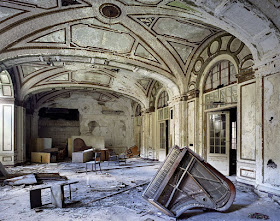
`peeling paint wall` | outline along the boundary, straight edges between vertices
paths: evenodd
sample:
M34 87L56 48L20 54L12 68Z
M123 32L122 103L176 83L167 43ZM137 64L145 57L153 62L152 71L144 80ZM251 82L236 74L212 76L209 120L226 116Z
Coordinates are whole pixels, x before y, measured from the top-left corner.
M67 139L71 137L72 136L78 136L80 133L80 128L79 121L69 121L61 119L57 120L53 120L45 118L43 119L39 119L38 132L39 137L44 138L52 138L52 147L66 147L67 145Z
M252 83L245 84L240 87L240 100L241 98L240 104L240 120L241 124L240 133L241 137L240 138L240 159L245 160L250 160L255 161L256 157L256 140L255 142L256 136L255 130L256 124L256 105L255 86L255 82L250 82Z
M135 145L135 141L133 135L133 121L131 117L132 115L131 100L126 98L120 98L114 101L110 101L103 104L99 104L97 100L92 97L88 95L76 94L73 93L70 98L60 98L56 99L53 103L44 104L44 106L55 108L61 108L78 109L80 114L79 121L79 126L80 130L78 135L85 135L100 136L104 137L105 141L105 146L109 148L119 148L122 150L128 147ZM77 135L75 129L72 136Z
M188 147L192 149L194 152L195 140L195 101L192 101L188 102L188 107L187 109L188 113L187 117L188 115L187 121L188 119Z
M264 182L271 185L275 187L280 187L280 160L279 156L280 146L280 135L279 137L280 126L280 73L265 77L264 78L264 117L263 115L264 121L264 153Z

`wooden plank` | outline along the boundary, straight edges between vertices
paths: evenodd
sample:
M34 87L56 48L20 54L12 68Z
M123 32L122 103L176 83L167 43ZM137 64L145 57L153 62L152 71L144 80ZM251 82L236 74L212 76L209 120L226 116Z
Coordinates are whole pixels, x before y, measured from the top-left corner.
M73 146L72 142L72 138L68 138L68 157L71 157L72 159Z
M38 163L50 163L51 155L51 153L37 152L32 152L31 155L31 162Z

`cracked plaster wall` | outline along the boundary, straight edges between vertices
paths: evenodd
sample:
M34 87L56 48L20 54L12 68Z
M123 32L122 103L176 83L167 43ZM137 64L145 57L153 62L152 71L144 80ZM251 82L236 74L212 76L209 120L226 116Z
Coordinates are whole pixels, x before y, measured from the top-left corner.
M90 96L83 96L75 94L72 94L70 98L57 98L54 102L45 104L43 105L54 108L61 108L78 109L80 114L79 121L79 128L80 130L78 135L85 135L100 136L104 137L106 147L110 147L119 148L129 147L134 145L133 128L133 121L131 117L132 113L131 100L124 98L119 98L118 100L106 102L104 105L99 104L97 100L94 99ZM74 130L72 135L77 135ZM101 113L105 111L105 114Z
M280 187L280 176L279 178L280 170L280 157L279 159L280 141L279 133L280 127L280 108L279 110L280 104L280 73L278 73L270 76L264 77L264 117L263 115L264 121L264 166L264 182L271 185L275 187Z

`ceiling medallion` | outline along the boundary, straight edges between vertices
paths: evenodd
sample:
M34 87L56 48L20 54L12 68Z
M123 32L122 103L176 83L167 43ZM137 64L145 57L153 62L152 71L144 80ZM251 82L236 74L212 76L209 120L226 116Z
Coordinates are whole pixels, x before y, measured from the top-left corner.
M102 5L101 5L99 9L100 12L102 16L103 16L110 19L119 17L121 14L121 9L117 6L113 4L107 3Z

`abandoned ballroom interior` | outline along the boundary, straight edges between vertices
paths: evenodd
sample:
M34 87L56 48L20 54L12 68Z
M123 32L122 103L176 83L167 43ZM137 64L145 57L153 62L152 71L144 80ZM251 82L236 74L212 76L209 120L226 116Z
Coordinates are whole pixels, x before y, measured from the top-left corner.
M275 0L105 0L3 0L0 3L0 160L3 165L16 165L30 161L36 138L52 138L52 147L67 147L69 138L76 136L103 138L105 147L120 153L133 146L137 146L141 157L145 159L164 161L172 145L187 146L198 154L225 175L236 175L236 181L251 185L257 190L280 196L280 159L279 155L280 101L280 2Z

